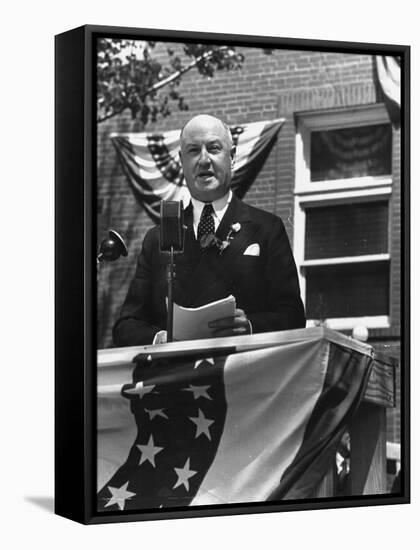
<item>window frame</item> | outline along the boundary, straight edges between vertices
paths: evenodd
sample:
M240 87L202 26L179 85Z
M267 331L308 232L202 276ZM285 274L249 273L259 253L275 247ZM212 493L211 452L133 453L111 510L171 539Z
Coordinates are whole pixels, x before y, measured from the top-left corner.
M305 260L306 209L310 207L332 206L346 203L367 202L386 200L390 206L393 179L391 174L383 176L370 176L311 182L310 177L310 168L311 132L316 131L365 126L391 122L383 104L372 104L357 107L300 112L295 115L296 127L294 208L295 230L293 244L295 259L297 264L302 298L306 303L306 277L305 272L307 267L319 265L334 265L347 263L381 261L391 263L390 246L390 215L388 219L387 237L388 241L388 253L309 260ZM359 324L369 328L389 328L391 324L391 310L388 315L334 318L325 319L329 327L338 330L350 330ZM315 319L308 319L307 326L314 326L320 322Z

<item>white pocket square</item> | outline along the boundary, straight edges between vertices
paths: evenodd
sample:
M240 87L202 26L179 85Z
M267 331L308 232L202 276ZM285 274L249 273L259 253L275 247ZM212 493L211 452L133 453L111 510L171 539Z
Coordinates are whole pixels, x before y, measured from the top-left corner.
M244 255L255 256L259 256L260 254L260 247L258 243L255 243L248 246L244 253Z

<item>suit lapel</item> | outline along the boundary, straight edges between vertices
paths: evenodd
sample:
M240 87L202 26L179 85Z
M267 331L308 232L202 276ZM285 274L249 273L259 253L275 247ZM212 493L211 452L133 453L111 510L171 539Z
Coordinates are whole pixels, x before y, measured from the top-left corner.
M187 228L185 234L184 253L177 258L179 267L178 274L179 274L176 297L176 302L189 307L195 307L197 303L201 304L214 299L209 297L216 294L218 289L223 292L227 276L229 272L226 268L234 262L237 255L242 253L251 241L258 228L252 222L248 206L233 196L228 208L216 232L216 237L225 241L233 223L240 223L240 229L237 233L232 232L228 247L220 254L215 246L203 252L201 251L193 230L193 216L191 203L184 212L184 222Z
M250 243L258 228L252 222L249 207L234 196L233 196L230 204L215 235L222 240L226 240L227 236L232 225L236 223L240 223L240 228L238 232L234 233L232 231L228 247L224 250L220 256L222 263L230 261L237 255L242 252Z
M184 238L184 252L176 257L176 269L175 300L178 304L191 307L200 291L200 281L202 281L202 275L201 273L203 256L198 242L195 237L193 225L193 211L191 202L184 211L184 224L186 228Z

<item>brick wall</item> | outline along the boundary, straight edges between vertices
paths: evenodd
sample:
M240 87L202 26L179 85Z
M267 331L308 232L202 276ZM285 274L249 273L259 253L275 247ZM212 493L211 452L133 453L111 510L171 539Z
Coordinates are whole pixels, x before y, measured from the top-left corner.
M277 214L283 219L291 241L293 241L293 192L295 181L295 114L301 111L375 103L377 99L374 81L373 57L364 55L283 50L277 50L269 56L257 48L238 48L245 56L243 68L236 71L217 72L212 79L203 78L194 69L184 75L179 89L184 95L189 106L189 112L181 112L174 106L171 116L146 127L150 132L178 129L194 114L206 112L221 118L228 124L237 124L285 116L286 121L281 130L277 142L256 181L245 197L246 202ZM152 223L141 206L136 203L120 167L109 138L111 132L144 131L139 122L131 120L129 112L98 125L98 179L97 186L98 208L98 244L105 235L107 228L113 228L123 235L129 247L129 256L107 265L102 265L98 280L98 347L111 346L110 330L124 298L135 267L135 260L145 233ZM372 335L375 344L383 348L387 346L398 355L400 331L400 168L399 157L400 137L398 131L394 131L393 153L394 181L391 209L391 307L393 323L391 330L375 331ZM393 440L398 438L399 415L394 415L390 430ZM158 44L155 55L164 58L165 44ZM181 46L172 44L179 52Z

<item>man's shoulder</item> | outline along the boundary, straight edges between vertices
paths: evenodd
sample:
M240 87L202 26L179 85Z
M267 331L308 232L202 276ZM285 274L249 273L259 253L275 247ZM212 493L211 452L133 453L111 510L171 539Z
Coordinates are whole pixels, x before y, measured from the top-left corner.
M251 205L245 202L241 201L241 204L244 211L250 218L253 222L262 225L268 225L272 227L274 225L284 226L282 219L277 215L273 213Z
M155 225L147 229L145 236L146 235L152 236L156 236L159 234L160 230L160 225Z
M151 246L154 244L159 242L160 227L159 225L155 225L147 230L146 231L143 238L143 246Z

